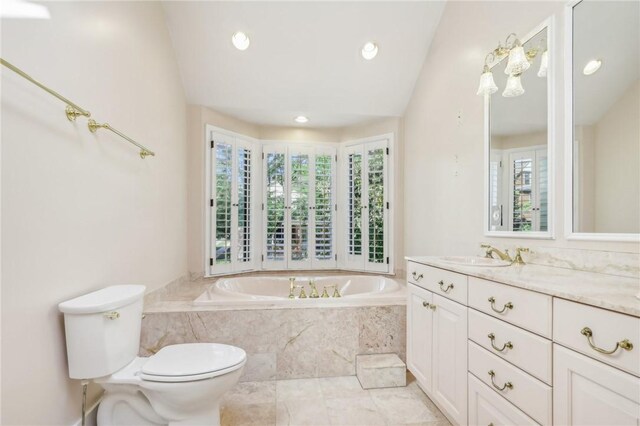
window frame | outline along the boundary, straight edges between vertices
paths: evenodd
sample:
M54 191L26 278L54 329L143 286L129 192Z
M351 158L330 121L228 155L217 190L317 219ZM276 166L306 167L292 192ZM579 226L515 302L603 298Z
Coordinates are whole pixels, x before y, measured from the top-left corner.
M260 223L257 219L259 212L256 208L259 204L258 194L262 193L260 181L252 177L256 173L260 174L261 164L258 158L261 151L259 140L207 124L205 128L204 158L205 162L203 205L204 209L204 235L203 260L205 277L224 275L255 270L258 264L259 250ZM235 258L233 249L237 234L234 229L237 225L237 211L232 213L231 224L231 260L229 264L216 265L216 255L213 242L215 237L212 233L216 206L211 206L211 200L216 198L215 189L212 184L215 172L215 148L210 144L217 139L232 146L231 160L232 164L231 185L231 203L237 203L237 153L238 147L246 148L251 150L251 203L253 207L250 219L250 228L259 232L252 232L250 240L250 252L251 260L247 262L238 262Z
M370 272L387 275L393 275L395 270L394 169L394 134L390 133L359 139L340 142L315 142L311 143L294 141L261 140L206 124L204 137L203 154L205 161L203 205L204 211L204 235L203 252L205 277L221 276L241 272L268 270L292 271L297 270L336 270ZM289 147L309 152L314 161L310 161L310 178L313 182L309 189L315 203L315 175L316 169L315 156L328 154L334 156L332 163L332 222L333 226L332 245L333 259L315 260L315 244L316 230L315 215L310 216L308 246L310 250L310 262L306 265L292 265L289 261L291 240L288 231L285 236L285 261L266 262L266 240L265 236L266 212L266 173L263 155L270 150L276 149L285 154L285 168L286 180L290 179L290 162ZM253 231L251 236L252 252L252 261L241 270L232 268L223 271L215 268L215 256L212 256L212 209L210 205L212 168L211 136L212 132L234 140L242 141L252 147L252 192L251 197L253 205L251 222ZM390 207L385 210L385 234L384 251L389 263L383 262L384 268L368 268L346 263L346 242L344 217L347 205L345 201L347 177L343 173L346 148L376 142L384 143L388 152L385 156L385 173L384 204L389 203ZM290 190L286 189L285 194L285 205L290 205ZM290 211L285 216L285 230L290 227ZM362 147L363 163L366 156L366 149ZM233 157L236 162L236 147L234 143ZM210 258L214 258L214 266L210 266ZM363 244L363 257L367 254ZM363 231L368 232L367 224Z

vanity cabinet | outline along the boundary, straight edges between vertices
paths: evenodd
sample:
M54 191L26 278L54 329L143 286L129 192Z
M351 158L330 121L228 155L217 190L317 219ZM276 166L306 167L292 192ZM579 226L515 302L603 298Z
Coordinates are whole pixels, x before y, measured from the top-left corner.
M421 385L425 392L430 393L432 389L432 356L431 356L433 345L433 314L430 308L434 295L430 292L412 284L408 284L407 326L408 333L407 344L407 362L408 368L416 378L419 384Z
M408 316L407 359L408 367L426 393L455 425L489 425L640 425L640 318L562 299L546 294L409 261L407 266L409 303L407 309ZM447 283L454 285L445 292Z
M407 327L408 333L408 344L407 359L408 369L413 373L421 387L428 395L453 422L466 425L467 417L467 376L466 372L467 360L467 307L458 303L424 289L414 284L408 283L409 303L407 307L408 319Z
M640 422L640 378L624 372L554 343L554 413L553 420L555 425L598 425L637 426Z
M640 318L635 317L555 298L554 305L554 423L565 425L640 425L640 377L640 346Z

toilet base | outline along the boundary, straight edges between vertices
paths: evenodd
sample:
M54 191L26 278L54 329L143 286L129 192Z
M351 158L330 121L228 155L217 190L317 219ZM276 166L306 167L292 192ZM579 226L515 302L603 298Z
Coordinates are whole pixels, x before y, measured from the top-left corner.
M186 419L173 421L163 418L155 412L151 404L145 396L140 392L131 393L127 392L108 392L108 390L98 408L97 421L98 426L129 426L133 425L148 426L197 426L205 425L220 426L220 412L218 402L206 412L200 413L196 416Z

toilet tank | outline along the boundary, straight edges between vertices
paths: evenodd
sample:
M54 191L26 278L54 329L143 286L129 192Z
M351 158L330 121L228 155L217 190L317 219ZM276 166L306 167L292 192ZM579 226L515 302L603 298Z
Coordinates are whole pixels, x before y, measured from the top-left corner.
M74 379L91 379L109 375L124 367L137 356L139 348L145 285L115 285L58 304L59 309L64 315L69 376Z

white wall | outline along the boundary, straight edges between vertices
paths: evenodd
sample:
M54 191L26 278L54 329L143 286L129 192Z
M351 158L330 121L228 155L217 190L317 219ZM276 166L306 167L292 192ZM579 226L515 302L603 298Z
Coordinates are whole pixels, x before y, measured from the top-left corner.
M409 255L479 254L478 242L487 241L499 247L512 245L570 247L638 252L640 247L637 243L572 242L564 239L563 218L563 143L564 139L563 118L563 17L564 2L448 2L404 117L405 219L405 253ZM546 18L556 14L555 43L556 48L551 57L557 67L557 97L555 101L557 127L555 157L556 176L555 213L556 240L546 241L503 239L488 239L483 236L483 177L483 99L475 94L485 55L510 33L526 34ZM457 118L459 110L463 112L461 123Z
M141 160L136 149L103 129L94 136L88 131L84 117L71 124L64 115L64 104L7 70L2 68L2 356L2 424L71 424L80 418L80 382L68 380L62 317L57 310L57 303L110 284L135 283L154 289L184 275L187 270L186 243L186 103L160 4L147 2L45 2L51 13L51 20L2 20L2 56L91 111L95 120L106 121L157 152L157 157ZM89 404L96 398L100 388L92 387Z
M636 233L640 231L640 81L636 81L613 105L594 126L595 134L595 232L619 232Z

